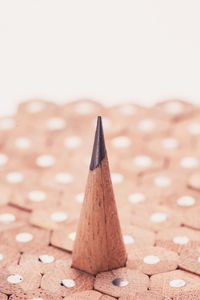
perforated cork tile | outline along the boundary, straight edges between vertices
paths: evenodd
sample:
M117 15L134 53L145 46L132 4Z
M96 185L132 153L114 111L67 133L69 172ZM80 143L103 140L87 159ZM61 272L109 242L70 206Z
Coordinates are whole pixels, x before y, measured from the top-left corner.
M200 199L200 107L177 99L161 102L148 109L132 103L106 107L94 101L86 99L60 105L47 101L34 99L20 104L15 115L0 117L0 276L0 300L79 300L83 299L100 300L118 299L123 300L200 300ZM126 265L120 268L92 275L71 267L73 250L77 233L77 227L84 196L90 163L97 117L102 115L102 120L111 176L122 232L122 237L128 257Z

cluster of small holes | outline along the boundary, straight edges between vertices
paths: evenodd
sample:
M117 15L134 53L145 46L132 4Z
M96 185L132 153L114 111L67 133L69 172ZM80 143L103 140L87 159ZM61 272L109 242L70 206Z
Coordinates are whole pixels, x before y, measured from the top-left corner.
M58 115L47 118L45 125L46 134L55 134L51 131L60 131L71 125L63 118ZM132 138L124 132L111 139L112 148L119 152L130 151L132 144ZM136 125L134 129L140 131L141 135L155 132L158 128L157 119L149 117L141 119ZM62 139L63 146L66 151L79 151L85 142L80 135L72 134ZM153 158L148 154L143 155L142 153L130 158L130 162L133 167L146 168L150 168L154 162ZM45 170L56 165L56 156L46 153L47 154L37 156L35 160L35 165ZM195 156L184 156L179 161L179 167L188 171L199 168L199 158ZM34 145L30 137L24 135L15 139L13 144L19 151L30 150ZM45 190L30 190L26 197L30 202L40 203L47 202L48 198ZM95 112L95 105L85 102L76 104L73 108L76 113L87 117ZM145 204L149 195L136 190L128 194L128 202L131 204ZM180 146L179 138L167 137L162 139L160 146L168 151L177 150ZM69 185L75 181L71 173L65 172L59 172L53 178L54 182L60 185ZM198 202L196 198L186 194L176 199L176 206L188 208L193 206ZM157 175L153 182L156 188L170 188L173 183L170 177L163 175ZM22 183L25 178L24 174L19 170L15 170L5 175L7 182L13 184ZM178 102L164 104L164 109L167 113L175 116L183 112L183 105ZM29 103L26 108L28 113L34 115L45 111L47 105L36 101ZM156 211L149 216L149 222L161 225L168 220L168 214L158 211ZM68 214L59 209L50 214L50 219L54 222L61 223L68 219ZM118 109L122 117L130 117L137 113L137 108L131 105L125 105ZM5 131L11 130L16 126L14 118L5 118L0 121L0 130ZM34 237L30 232L22 232L16 235L16 241L23 243L30 242ZM111 174L111 178L114 185L118 185L126 183L124 176L120 171ZM143 258L143 263L151 265L158 264L160 260L159 256L150 253ZM190 242L190 238L186 235L177 235L172 238L173 243L179 245L185 245ZM188 125L187 129L190 134L196 136L200 134L200 122L192 122ZM8 213L0 213L0 224L8 224L15 221L15 215ZM187 284L185 280L179 278L169 281L170 288L182 288ZM121 277L113 279L112 284L122 288L130 284L127 279ZM47 254L42 254L37 259L42 263L48 264L54 262L54 257ZM69 289L75 287L76 283L73 279L62 279L60 285ZM10 162L10 156L8 157L6 153L0 153L0 166L4 166ZM125 245L134 244L135 238L130 234L124 234L123 237ZM84 197L84 193L77 193L72 200L82 205ZM112 128L112 119L105 119L105 128ZM76 232L71 232L66 237L72 241L75 241ZM88 166L91 157L87 157L83 159L84 164ZM46 300L36 294L31 300ZM0 253L0 261L4 259L4 255ZM196 260L200 263L200 257Z
M62 281L61 279L60 285L66 288L72 288L76 286L76 282L74 280L70 279L63 279Z
M128 286L129 282L127 279L123 278L115 278L112 282L112 283L114 286L123 287Z

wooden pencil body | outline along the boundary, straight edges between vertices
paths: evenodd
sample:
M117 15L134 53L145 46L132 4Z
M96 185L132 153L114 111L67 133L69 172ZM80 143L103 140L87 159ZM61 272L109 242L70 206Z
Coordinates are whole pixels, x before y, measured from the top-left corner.
M86 188L85 197L81 213L73 253L73 267L80 269L92 274L97 274L98 272L110 270L124 266L126 262L126 252L122 237L117 211L112 185L110 176L108 160L106 155L98 167L89 172L88 180Z

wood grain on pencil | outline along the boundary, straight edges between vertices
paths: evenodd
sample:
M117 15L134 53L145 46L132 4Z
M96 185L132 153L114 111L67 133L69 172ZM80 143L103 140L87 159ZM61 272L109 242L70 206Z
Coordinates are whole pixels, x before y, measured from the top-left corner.
M101 119L99 116L97 123L97 127L91 163L86 188L84 201L82 209L73 251L73 267L80 269L92 274L97 274L98 272L110 270L124 266L126 262L126 252L122 237L113 190L110 175L108 160L105 148Z

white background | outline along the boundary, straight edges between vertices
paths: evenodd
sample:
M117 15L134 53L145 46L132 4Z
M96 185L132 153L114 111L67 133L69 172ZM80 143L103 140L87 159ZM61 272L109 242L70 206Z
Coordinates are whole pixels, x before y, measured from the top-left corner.
M88 97L112 104L123 101L132 101L149 105L159 100L176 97L189 100L200 104L200 0L194 0L73 0L0 0L0 113L9 113L19 101L35 97L53 100L61 102L82 97Z

